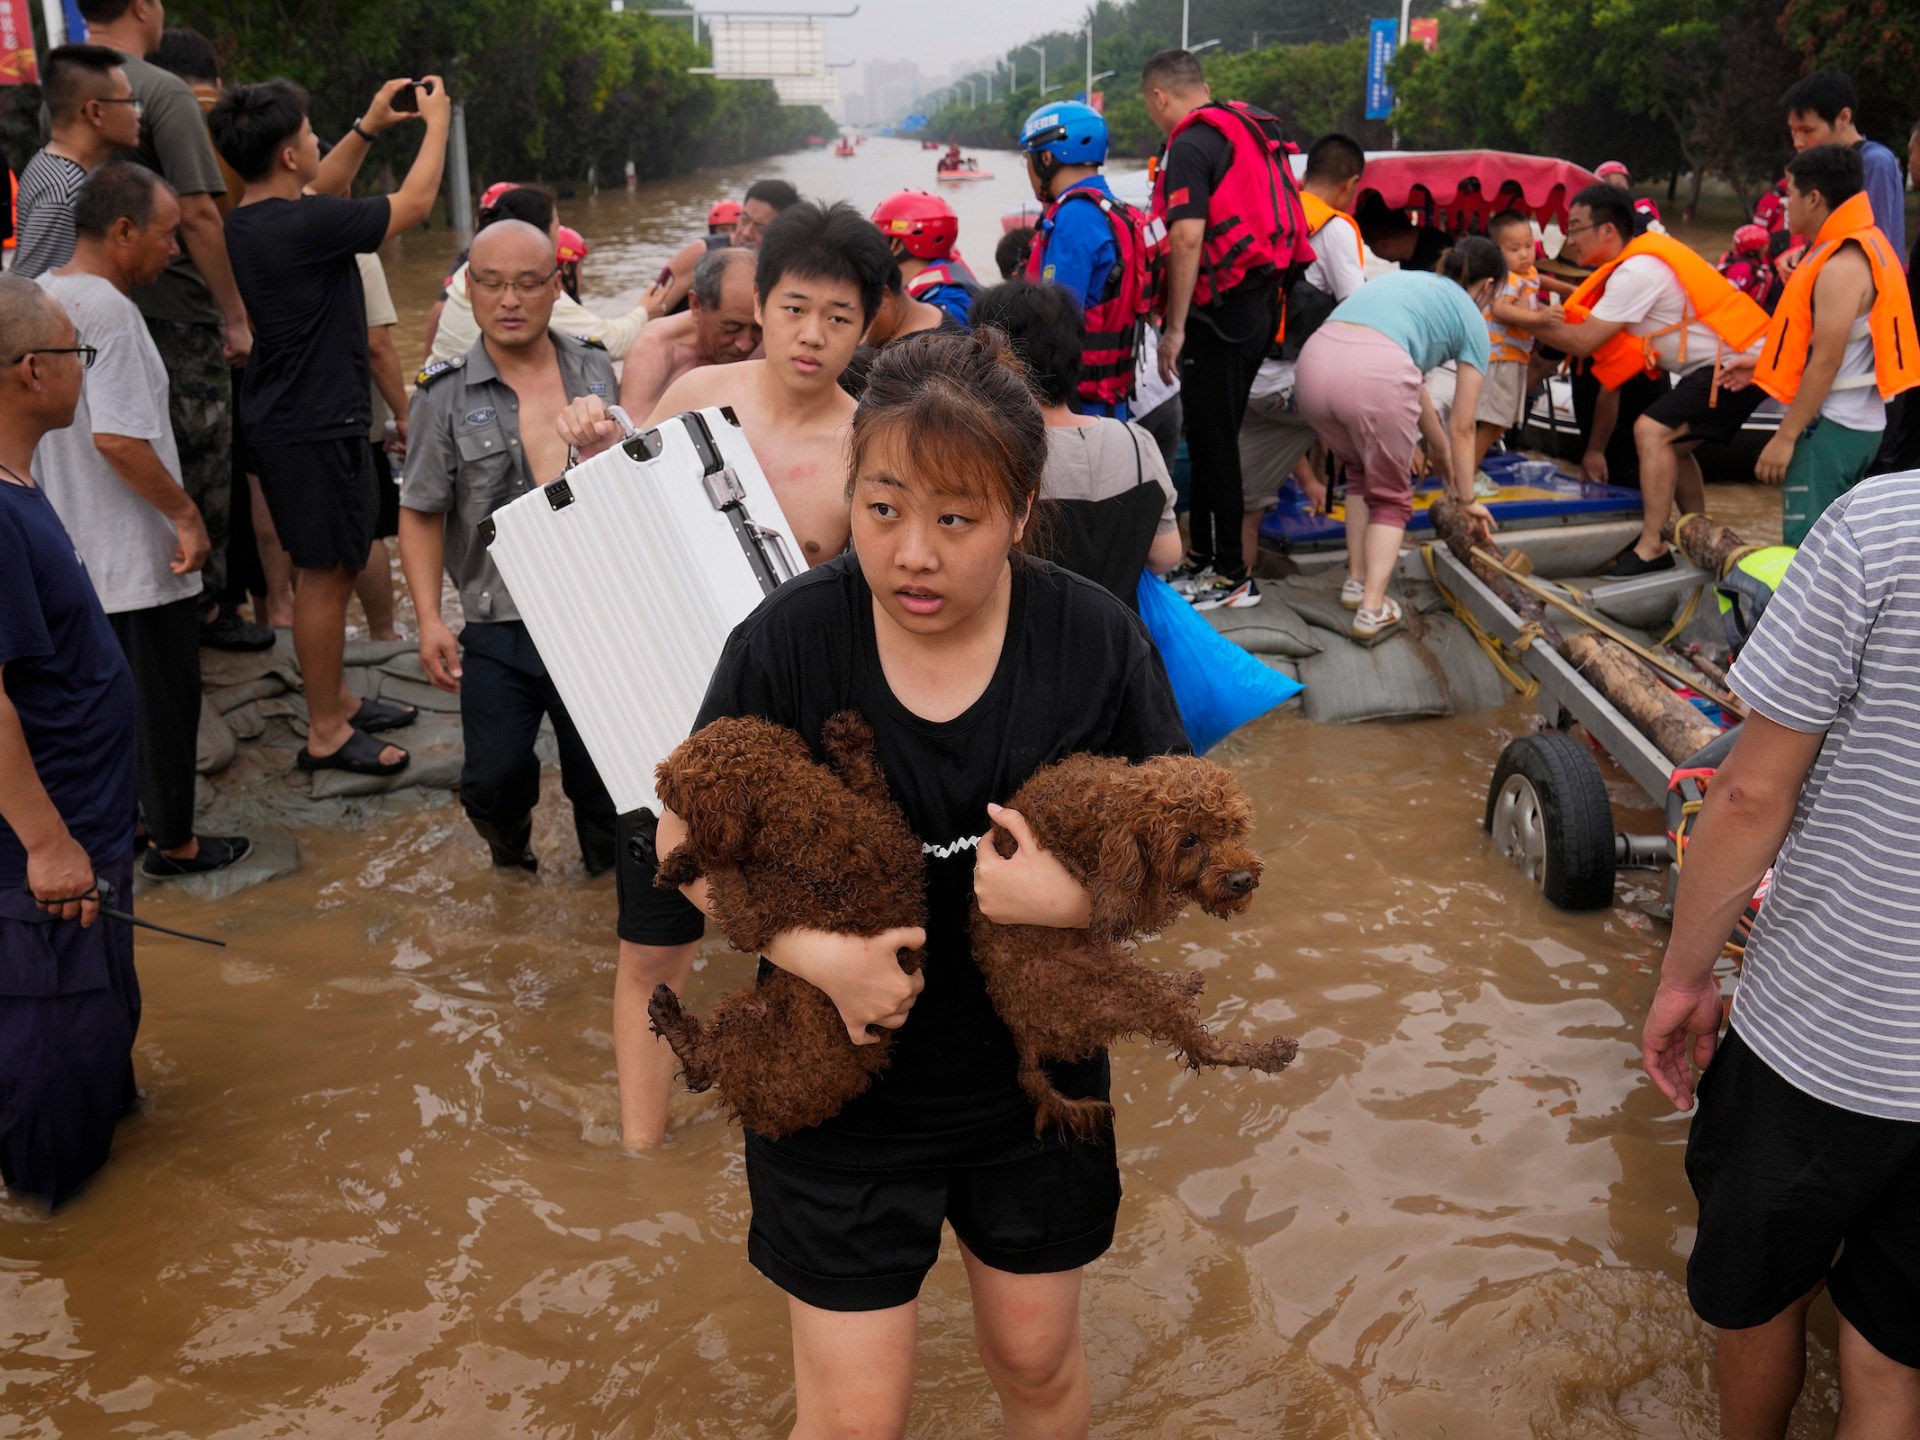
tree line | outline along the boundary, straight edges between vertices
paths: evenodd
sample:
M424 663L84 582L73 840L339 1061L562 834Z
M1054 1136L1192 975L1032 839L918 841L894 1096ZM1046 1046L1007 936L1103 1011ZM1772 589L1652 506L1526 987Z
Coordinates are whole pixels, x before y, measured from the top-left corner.
M1200 56L1215 94L1252 101L1282 115L1301 144L1337 129L1370 148L1387 148L1396 130L1404 148L1501 148L1556 156L1589 166L1620 159L1643 179L1691 176L1690 205L1709 174L1748 195L1774 180L1790 153L1779 99L1788 84L1811 69L1831 66L1848 72L1862 96L1857 122L1864 133L1901 151L1920 110L1920 7L1909 0L1491 0L1461 8L1420 0L1412 14L1438 16L1438 49L1403 47L1392 68L1397 105L1390 121L1365 120L1367 25L1372 15L1398 13L1391 0L1189 0L1190 44L1221 40ZM991 105L984 101L984 71L946 97L929 121L928 133L967 145L1011 147L1025 117L1041 103L1037 47L1046 50L1050 98L1085 89L1085 29L1044 35L1002 55ZM1163 144L1146 116L1138 85L1140 67L1153 52L1180 43L1181 0L1100 0L1091 10L1095 70L1116 72L1101 85L1115 154L1144 158Z
M506 178L619 185L630 160L642 180L798 148L808 136L834 134L833 122L818 107L782 107L768 83L725 81L686 72L711 62L686 21L611 11L605 0L464 0L458 5L394 5L388 0L182 0L168 9L168 23L196 28L214 42L229 84L284 76L306 87L312 98L314 126L326 138L342 134L381 82L395 75L443 74L454 97L465 102L470 161L478 182ZM34 86L0 90L0 146L17 169L38 145L39 93ZM415 139L405 127L378 154L383 171L366 176L367 185L383 184L386 170L403 174Z

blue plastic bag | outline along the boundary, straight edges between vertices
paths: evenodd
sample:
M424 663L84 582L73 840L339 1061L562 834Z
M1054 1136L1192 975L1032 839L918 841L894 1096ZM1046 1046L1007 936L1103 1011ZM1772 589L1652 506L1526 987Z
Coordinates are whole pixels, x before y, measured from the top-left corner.
M1160 652L1194 753L1204 754L1228 734L1302 692L1302 683L1270 668L1223 636L1164 580L1143 571L1136 590L1141 617Z

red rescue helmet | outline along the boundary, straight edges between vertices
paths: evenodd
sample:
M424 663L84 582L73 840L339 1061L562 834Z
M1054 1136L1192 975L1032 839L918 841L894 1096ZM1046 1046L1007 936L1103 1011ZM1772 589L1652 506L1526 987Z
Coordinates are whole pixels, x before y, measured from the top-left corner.
M511 191L522 187L522 182L501 181L489 186L483 192L480 198L479 209L484 212L493 208L500 198Z
M872 220L888 240L900 239L909 255L921 259L942 259L950 256L958 237L958 217L943 198L922 190L904 190L887 198L873 211Z
M1609 160L1601 163L1594 172L1598 178L1604 180L1616 174L1624 177L1631 181L1632 177L1630 171L1626 165L1616 160Z
M1736 252L1763 251L1768 248L1770 237L1766 227L1756 224L1747 224L1739 227L1733 233L1733 247Z
M736 225L741 217L743 208L740 203L727 197L716 202L709 211L707 221L709 232Z
M589 255L589 248L583 236L575 229L562 225L558 230L556 250L556 257L559 263L565 264L582 262Z

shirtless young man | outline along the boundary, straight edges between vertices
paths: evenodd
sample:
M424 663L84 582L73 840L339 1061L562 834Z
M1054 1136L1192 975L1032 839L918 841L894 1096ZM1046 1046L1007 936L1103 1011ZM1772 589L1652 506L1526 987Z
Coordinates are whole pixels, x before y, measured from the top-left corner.
M837 383L880 305L894 263L876 227L850 205L804 202L785 210L759 244L755 289L766 359L695 369L672 384L645 423L651 425L688 410L730 405L776 494L809 567L843 552L850 534L846 446L855 403ZM632 854L634 838L649 852L656 817L642 810L621 818L619 844L620 953L614 997L614 1045L620 1088L623 1140L630 1149L657 1145L664 1136L675 1057L650 1031L646 1005L656 983L684 988L704 928L672 894L653 887L653 861L642 863ZM560 437L589 456L619 439L619 429L596 397L577 399L558 419Z
M709 252L697 266L688 311L649 323L627 356L620 386L620 402L630 415L649 415L674 381L695 368L745 361L761 345L761 331L756 317L753 284L755 251L726 247Z

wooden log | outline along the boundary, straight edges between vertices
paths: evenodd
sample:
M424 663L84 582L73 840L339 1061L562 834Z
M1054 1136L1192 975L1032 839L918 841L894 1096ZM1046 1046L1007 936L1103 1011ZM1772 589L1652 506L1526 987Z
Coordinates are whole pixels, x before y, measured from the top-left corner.
M1668 541L1678 549L1685 558L1717 579L1724 575L1729 560L1736 552L1748 548L1748 543L1728 527L1721 525L1702 515L1688 515L1678 526L1671 519L1663 532Z
M1538 626L1542 640L1556 650L1564 650L1564 639L1537 596L1516 581L1510 571L1492 562L1482 551L1482 540L1455 497L1447 493L1435 500L1429 512L1436 533L1460 562L1470 568L1523 622Z
M1695 708L1670 690L1653 670L1624 647L1602 635L1583 633L1569 636L1561 650L1569 662L1669 759L1678 766L1719 735L1719 729Z

